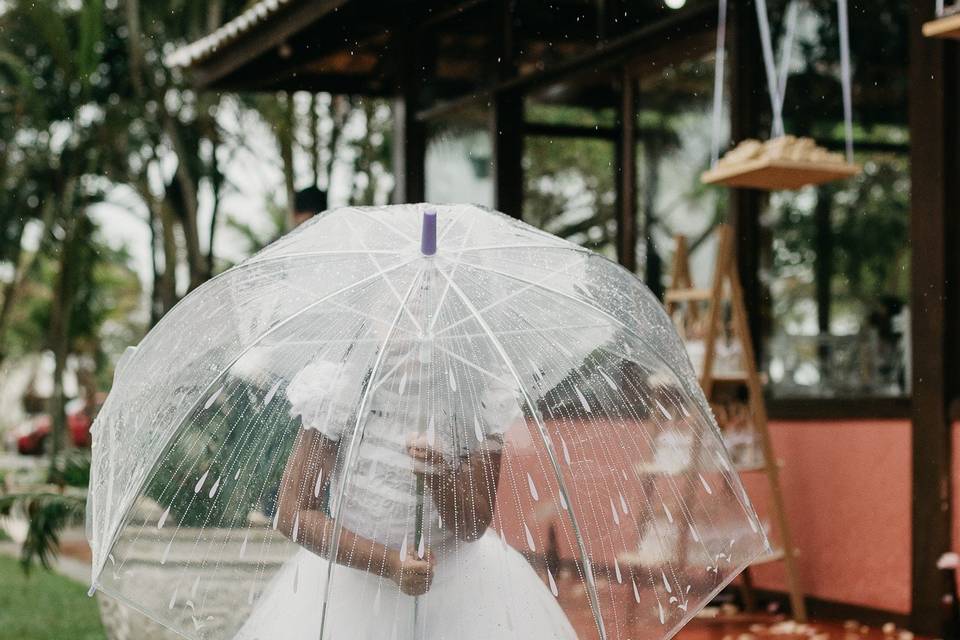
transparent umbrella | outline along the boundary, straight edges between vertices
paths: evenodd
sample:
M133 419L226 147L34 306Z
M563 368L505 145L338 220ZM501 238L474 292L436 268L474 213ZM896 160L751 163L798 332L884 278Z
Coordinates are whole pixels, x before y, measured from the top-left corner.
M93 585L190 638L380 639L433 638L666 638L676 631L769 544L730 461L679 339L656 299L632 274L600 256L505 216L470 206L404 205L330 210L187 296L119 364L114 387L94 426L94 455L87 528L93 552Z

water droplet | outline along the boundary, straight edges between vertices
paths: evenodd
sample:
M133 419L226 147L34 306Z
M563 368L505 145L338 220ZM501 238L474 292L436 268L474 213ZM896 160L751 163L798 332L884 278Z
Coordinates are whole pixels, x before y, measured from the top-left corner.
M453 375L452 368L448 368L449 384L452 391L455 392L457 391L457 384L455 376Z
M671 414L658 399L655 403L660 411L667 420L671 420L674 418Z
M704 475L698 473L698 475L702 484L704 488L708 494L712 495L712 490L706 479L702 476Z
M535 501L539 501L539 495L533 480L529 472L527 474L528 484L529 490L532 497Z
M218 477L214 484L211 488L209 492L208 497L212 499L215 496L220 485L221 479Z
M615 575L617 582L622 584L622 576L620 568L618 562L616 558L614 558L614 563Z
M672 513L665 503L663 503L663 508L668 520L668 522L672 524L674 520Z
M536 551L536 546L533 539L532 535L529 529L524 522L524 528L526 539L528 546L531 551Z
M614 382L602 369L598 369L601 376L605 381L610 388L614 391L619 391L616 385Z
M632 578L631 580L633 591L635 601L638 603L640 602L640 596L636 583Z
M407 557L407 536L405 534L400 547L399 554L401 562L405 561Z
M565 439L561 438L561 445L563 456L565 461L568 466L571 464L571 457Z
M208 398L202 410L206 410L210 408L221 394L225 388L222 385L215 393Z
M248 540L249 535L249 531L247 531L244 536L239 552L239 556L240 558L244 557L246 551Z
M484 437L482 426L479 417L476 417L474 425L475 429L475 437L479 442L483 442L485 438Z
M612 515L615 525L620 525L620 520L619 515L611 497L610 502L610 506Z
M575 387L574 390L585 412L590 413L593 411L588 402L586 398L580 390L580 389Z
M661 603L658 602L659 618L661 624L665 624L665 614Z
M170 509L171 508L167 507L162 514L159 519L157 523L157 529L162 529L168 517L169 517Z
M564 496L563 492L559 492L558 495L561 506L564 510L568 510L568 505L565 497Z
M549 586L552 593L555 597L558 597L558 590L556 582L552 573L548 567L547 572L548 576Z
M623 495L621 491L619 494L621 509L624 515L628 514L628 506L624 496Z
M275 505L275 511L272 522L272 530L276 530L278 526L279 517L280 513L279 505Z
M169 602L168 607L168 609L173 609L176 603L177 596L179 587L179 584L174 590Z
M238 479L241 473L241 468L238 467L238 468L235 473L233 479L236 480Z
M317 476L313 493L315 497L319 497L322 486L323 474L323 469L321 468Z
M691 416L690 412L689 411L686 407L686 406L681 404L680 407L681 411L686 418L690 418Z
M419 559L423 559L425 555L425 536L421 534L417 551L417 555Z
M407 383L408 374L405 370L402 375L399 383L398 392L401 396L403 394ZM379 590L378 593L379 596Z
M171 548L173 541L172 537L166 546L161 558L160 564L163 565L165 564L168 558Z
M252 604L254 602L254 598L256 586L256 581L252 581L250 589L248 594L248 598L247 600L248 604Z
M689 529L693 538L695 542L700 542L700 537L695 529L692 524L689 524Z
M295 516L294 522L292 530L292 538L294 542L298 542L299 526L300 522L299 521L299 512Z
M663 570L661 570L662 580L665 588L668 593L672 593L672 589L670 584Z
M282 381L277 381L269 390L264 398L263 403L264 406L269 405L272 400L275 396L280 386Z
M199 493L203 486L210 470L206 470L201 476L197 482L194 489L195 493Z

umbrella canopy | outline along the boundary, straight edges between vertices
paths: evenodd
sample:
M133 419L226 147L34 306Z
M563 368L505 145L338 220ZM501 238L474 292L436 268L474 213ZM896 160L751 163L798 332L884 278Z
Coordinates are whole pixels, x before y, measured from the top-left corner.
M93 555L92 584L190 638L665 638L672 634L769 544L730 461L682 344L657 300L634 275L598 255L500 214L471 206L400 205L328 211L185 297L118 365L114 387L95 424L88 529Z

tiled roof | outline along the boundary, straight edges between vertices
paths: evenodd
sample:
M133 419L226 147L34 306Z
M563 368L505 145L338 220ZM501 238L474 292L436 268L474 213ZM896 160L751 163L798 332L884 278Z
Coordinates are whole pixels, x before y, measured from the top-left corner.
M264 22L284 7L297 0L261 0L248 9L216 30L200 39L177 49L165 58L166 65L170 67L189 67L208 58L217 52L222 47L231 43L255 26Z

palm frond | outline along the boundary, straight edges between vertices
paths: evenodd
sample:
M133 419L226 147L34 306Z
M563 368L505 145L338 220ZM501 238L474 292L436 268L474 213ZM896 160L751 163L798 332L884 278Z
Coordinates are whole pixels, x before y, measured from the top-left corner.
M47 570L58 555L60 534L66 526L82 521L86 505L85 497L47 492L31 492L5 495L0 496L0 515L9 515L17 508L22 509L29 521L28 532L21 549L20 561L24 571L28 572L37 561Z

